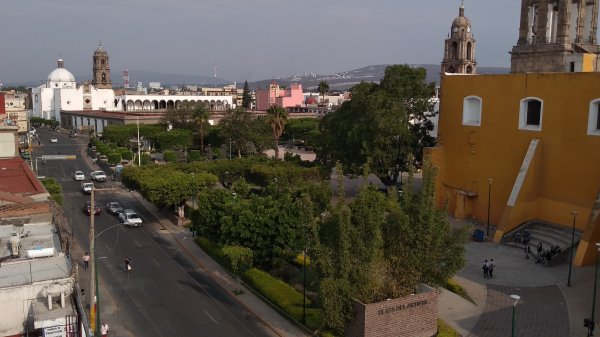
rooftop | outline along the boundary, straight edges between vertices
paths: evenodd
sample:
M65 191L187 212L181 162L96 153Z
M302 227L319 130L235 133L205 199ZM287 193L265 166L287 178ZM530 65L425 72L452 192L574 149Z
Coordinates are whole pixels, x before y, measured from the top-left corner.
M10 158L8 159L0 159L0 191L23 196L32 196L38 194L47 194L47 192L43 186L36 177L31 169L22 158Z

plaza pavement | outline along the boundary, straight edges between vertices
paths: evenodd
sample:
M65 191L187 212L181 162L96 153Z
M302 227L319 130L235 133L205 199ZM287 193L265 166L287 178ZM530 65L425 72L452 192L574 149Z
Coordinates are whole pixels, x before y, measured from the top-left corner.
M505 337L511 335L513 302L508 295L515 294L521 297L516 308L515 335L531 337L554 337L587 336L587 329L583 327L583 320L591 315L594 272L594 266L572 267L571 287L567 287L569 263L564 263L550 268L536 263L534 258L525 259L524 250L491 242L471 242L466 245L466 265L454 278L467 292L473 300L475 304L445 290L441 292L439 307L439 317L452 326L464 337ZM495 263L494 278L484 279L482 267L485 260L493 258ZM467 226L469 225L450 219L454 226ZM471 230L477 229L487 230L484 226L471 226Z

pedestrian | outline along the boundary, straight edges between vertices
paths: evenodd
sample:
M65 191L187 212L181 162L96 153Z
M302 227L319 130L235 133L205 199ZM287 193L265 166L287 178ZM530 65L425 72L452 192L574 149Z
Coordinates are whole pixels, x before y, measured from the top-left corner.
M541 260L542 253L543 249L543 246L541 241L540 240L537 246L537 260L535 261L540 262Z
M523 244L525 245L529 245L530 239L531 241L531 236L529 231L527 230L529 229L525 229L524 237L523 240Z
M107 323L105 322L101 325L100 329L101 335L103 337L107 337L108 335L109 327Z
M86 252L83 257L84 266L85 270L87 270L89 266L90 256L88 253L89 252Z
M484 277L486 280L489 276L489 264L487 259L486 259L482 267L484 275Z
M127 271L127 272L131 270L131 259L130 261L129 257L125 257L124 264L125 262L125 271Z
M528 244L524 246L525 250L525 259L529 259L530 258L529 256L530 252L531 254L530 245Z
M493 278L493 274L494 268L495 266L494 261L492 258L489 263L489 271L488 269L489 277L492 278Z

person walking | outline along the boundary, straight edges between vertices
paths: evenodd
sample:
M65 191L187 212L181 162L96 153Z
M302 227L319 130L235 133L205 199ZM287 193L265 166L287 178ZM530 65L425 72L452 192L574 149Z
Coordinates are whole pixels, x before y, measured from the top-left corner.
M525 259L529 259L530 258L529 255L531 252L530 245L528 244L524 246L525 252Z
M101 325L100 329L101 335L103 337L107 337L108 335L109 327L107 323L105 322Z
M490 278L493 278L493 274L494 268L495 266L494 261L492 258L489 263L489 267L487 268L489 268L488 273Z
M543 250L543 246L541 241L540 240L537 246L537 258L536 262L540 262L541 260Z
M489 264L487 259L486 259L482 267L484 275L484 277L486 280L489 276Z
M125 271L127 272L131 270L131 259L130 261L129 257L125 257L124 264L125 262Z
M89 267L90 255L86 252L83 257L84 267L86 271Z

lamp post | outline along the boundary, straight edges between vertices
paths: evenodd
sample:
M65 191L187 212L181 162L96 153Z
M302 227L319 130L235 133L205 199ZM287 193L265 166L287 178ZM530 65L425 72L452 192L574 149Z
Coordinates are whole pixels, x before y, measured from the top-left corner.
M595 308L597 288L598 265L598 263L600 252L600 243L596 243L597 249L596 259L595 266L594 283L592 301L592 308L591 315L589 319L584 320L584 326L588 328L588 332L587 337L593 336L593 333L595 325Z
M98 324L97 320L96 295L96 286L97 282L96 278L95 247L95 227L94 223L95 213L95 203L94 199L95 193L95 189L92 185L91 192L90 203L91 207L90 218L90 230L89 234L90 246L90 259L92 262L90 266L90 308L91 328L93 333L96 333Z
M493 179L491 178L488 179L489 184L488 189L488 200L487 219L487 232L486 234L489 238L490 232L490 218L491 200L491 191Z
M515 320L516 306L519 300L520 300L520 296L518 295L512 294L514 295L510 295L510 297L514 302L513 301L512 314L512 332L511 336L514 337L515 337Z
M578 212L576 211L572 211L571 214L573 215L572 234L571 238L570 255L569 271L568 276L568 280L567 287L571 287L571 280L572 268L573 260L574 240L574 239L576 219Z

